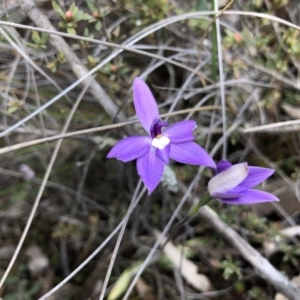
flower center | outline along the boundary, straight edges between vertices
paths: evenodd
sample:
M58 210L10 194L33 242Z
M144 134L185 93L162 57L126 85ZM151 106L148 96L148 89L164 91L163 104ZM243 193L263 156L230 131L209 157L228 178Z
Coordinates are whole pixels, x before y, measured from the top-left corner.
M161 128L163 127L167 127L169 126L168 123L162 120L158 117L153 120L153 121L150 128L151 137L153 138L160 137L161 135Z
M170 144L170 139L168 137L159 135L153 139L151 145L152 143L152 146L159 149L160 150L164 149L166 146Z

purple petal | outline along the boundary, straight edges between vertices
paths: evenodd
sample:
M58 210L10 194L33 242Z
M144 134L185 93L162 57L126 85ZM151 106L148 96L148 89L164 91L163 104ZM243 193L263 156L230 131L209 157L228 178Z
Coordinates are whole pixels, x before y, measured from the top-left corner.
M169 144L162 149L157 148L156 151L157 155L167 164L169 164L169 156L170 148L170 144Z
M155 100L149 88L144 81L140 78L136 77L133 83L133 96L136 113L141 124L148 133L150 133L150 128L153 120L159 116L158 108Z
M225 160L221 160L217 165L216 172L217 170L217 173L223 172L224 171L233 165L229 162Z
M149 152L142 156L137 159L137 170L148 191L149 196L157 186L158 185L163 174L164 168L164 162L157 156L155 148L151 148Z
M151 145L151 140L149 137L139 136L133 136L124 139L118 142L110 151L107 156L107 158L115 158L124 162L127 162L138 158L142 156L148 151L150 151Z
M235 187L228 192L235 194L239 194L249 189L246 187L240 186L240 185L236 187Z
M214 193L213 197L219 199L230 199L237 198L242 194L238 193L232 193L232 191L231 191L227 193Z
M221 201L228 204L243 205L255 204L257 203L275 201L280 201L277 197L272 194L263 191L257 190L247 190L247 191L243 193L240 197L231 199L218 199Z
M215 168L216 167L215 163L208 153L200 146L194 142L188 141L189 142L178 143L174 143L176 144L171 143L169 157L174 160L179 162L194 165L201 165Z
M242 182L241 182L240 186L243 187L251 188L256 186L265 180L272 175L275 171L274 169L265 168L249 166L249 168L248 166L249 172L247 178Z
M163 135L169 137L172 143L178 143L195 140L195 138L193 134L193 131L196 127L196 122L194 121L182 121L177 123L176 123L168 128L163 132Z
M248 168L247 163L241 163L232 166L217 175L210 180L208 184L208 193L213 197L215 197L215 195L226 193L236 187L247 177L248 173Z

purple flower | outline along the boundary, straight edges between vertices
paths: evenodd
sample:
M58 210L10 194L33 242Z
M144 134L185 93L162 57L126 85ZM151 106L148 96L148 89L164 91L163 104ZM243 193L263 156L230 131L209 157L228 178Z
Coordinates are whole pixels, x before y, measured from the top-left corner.
M212 198L216 198L222 202L229 204L242 205L253 204L262 202L279 201L277 197L269 193L263 191L251 189L256 186L272 175L275 170L266 168L250 166L246 163L241 163L234 165L227 161L223 160L218 163L216 170L217 175L210 180L208 184L208 192Z
M139 78L135 78L133 85L133 90L134 106L138 117L141 124L150 136L134 136L126 138L118 142L111 150L108 154L106 158L116 158L124 162L126 162L137 159L137 171L148 190L148 194L151 194L158 185L163 174L165 164L169 164L169 158L179 162L195 165L201 165L215 168L216 166L213 160L205 150L197 144L193 142L194 137L192 133L196 126L195 121L182 121L177 123L162 131L162 127L169 127L168 123L160 119L157 105L153 96L150 90L143 80Z

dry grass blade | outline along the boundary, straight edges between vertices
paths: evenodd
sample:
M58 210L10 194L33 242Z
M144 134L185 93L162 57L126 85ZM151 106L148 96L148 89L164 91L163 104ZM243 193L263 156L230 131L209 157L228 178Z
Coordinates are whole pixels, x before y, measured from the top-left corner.
M242 298L273 299L278 290L293 299L299 291L290 281L300 263L299 249L300 179L299 171L300 143L298 112L299 68L300 9L294 0L282 2L237 0L233 1L199 0L184 3L178 0L166 1L116 0L104 3L95 0L73 1L54 0L39 3L34 0L12 0L0 4L0 16L0 95L1 99L0 150L1 160L0 177L0 237L4 244L0 267L6 272L0 283L2 299L54 299L58 298L103 299L155 299ZM171 162L153 194L138 203L137 190L140 170L136 171L135 161L124 163L116 159L106 159L108 149L127 136L145 135L135 115L131 88L133 79L138 76L149 84L163 117L175 116L168 123L195 121L198 126L189 137L204 148L215 162L226 157L230 162L274 168L276 172L263 189L279 197L281 201L269 204L273 210L259 210L262 206L228 206L214 200L208 204L214 211L204 208L190 218L190 209L197 195L206 193L208 182L215 174L214 169ZM78 106L81 87L89 88ZM24 250L25 242L41 246L40 252L30 246ZM285 232L291 237L284 238L279 229L293 226ZM267 240L271 251L261 254ZM184 122L178 130L184 139ZM93 76L94 82L88 87L88 82ZM176 244L185 246L177 251ZM78 101L75 105L67 97ZM144 155L135 149L136 155Z
M59 140L57 143L55 148L53 152L45 174L38 193L36 197L31 211L27 221L26 225L14 254L0 282L0 288L2 287L14 264L16 260L24 242L29 230L32 223L35 215L43 193L50 175L55 161L57 157L59 150L63 140ZM88 84L82 91L75 102L69 115L65 123L62 133L66 132L72 119L72 118L76 111L88 87Z
M82 63L75 53L65 41L64 39L57 35L51 35L50 40L52 44L57 50L59 52L64 54L77 78L81 78L86 77L89 71ZM112 118L116 117L120 121L124 121L125 117L119 110L119 109L113 101L100 85L94 80L91 83L89 78L86 78L83 82L84 86L89 86L89 88L94 97L100 104L103 108ZM22 9L29 17L38 27L43 28L55 32L56 30L50 22L48 18L40 9L36 7L34 1L30 0L19 0L19 3Z
M270 130L286 126L291 126L298 125L300 124L300 120L294 120L290 121L278 122L273 124L269 124L258 126L252 128L246 129L243 130L244 133L249 133L253 132L262 131Z
M13 151L20 150L20 149L36 145L61 139L75 137L80 135L84 135L102 131L114 129L138 123L138 121L130 121L109 125L93 128L83 130L74 132L60 134L45 138L35 140L22 143L15 145L10 146L0 149L0 155L6 153ZM161 117L169 116L173 116L181 114L185 114L190 112L203 111L207 110L222 109L218 106L204 106L206 107L195 108L182 110L171 113L161 114Z

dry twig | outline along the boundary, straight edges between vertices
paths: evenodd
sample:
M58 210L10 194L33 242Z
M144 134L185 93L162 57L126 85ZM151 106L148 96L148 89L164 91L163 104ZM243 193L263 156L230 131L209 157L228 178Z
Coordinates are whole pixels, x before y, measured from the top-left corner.
M98 83L94 80L90 84L90 78L86 78L83 82L84 86L89 85L89 89L94 97L100 104L103 108L112 118L116 118L120 121L125 121L125 116L119 110L117 106L109 96ZM75 75L79 78L84 77L88 73L88 69L84 66L76 55L62 37L55 35L50 35L50 41L53 47L55 47L59 52L64 54L65 57L68 61ZM17 0L21 8L38 27L53 31L57 31L50 22L47 16L39 9L35 5L34 0Z
M280 291L283 295L287 296L291 300L299 300L300 290L296 285L288 280L288 278L281 273L266 259L257 251L232 228L221 220L216 213L214 213L210 208L204 207L199 210L199 215L207 221L238 250L241 254L254 268L259 276L260 276L273 285L276 290Z

